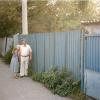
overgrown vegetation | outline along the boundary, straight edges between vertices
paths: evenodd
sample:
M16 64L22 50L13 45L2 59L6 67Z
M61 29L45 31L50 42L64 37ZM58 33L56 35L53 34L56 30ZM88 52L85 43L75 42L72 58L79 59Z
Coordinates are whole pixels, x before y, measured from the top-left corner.
M32 67L29 67L29 69L28 73L31 78L36 81L43 83L45 87L46 87L51 90L54 94L57 94L61 96L69 96L75 99L76 100L87 100L85 95L80 90L80 81L75 81L73 78L71 73L70 73L66 70L65 69L59 70L55 67L52 67L49 71L45 72L41 72L41 73L34 72L32 71Z
M37 81L43 84L44 84L45 87L52 91L52 93L57 94L61 96L65 96L64 97L68 96L73 99L76 100L89 100L89 97L87 96L82 92L81 93L80 85L80 81L75 81L72 76L73 75L66 70L67 69L58 70L55 66L50 69L49 71L45 72L37 73L39 72L33 72L32 66L30 66L28 70L28 74L30 78L31 77L34 81Z
M14 48L11 48L6 54L4 57L4 61L9 64L10 64L12 56L12 49Z
M75 92L73 93L75 94L72 94L69 96L75 100L93 100L91 99L87 96L86 97L86 93L85 95L84 93L79 90L81 89L79 89Z
M32 77L33 73L32 66L30 65L28 69L28 76L31 77Z

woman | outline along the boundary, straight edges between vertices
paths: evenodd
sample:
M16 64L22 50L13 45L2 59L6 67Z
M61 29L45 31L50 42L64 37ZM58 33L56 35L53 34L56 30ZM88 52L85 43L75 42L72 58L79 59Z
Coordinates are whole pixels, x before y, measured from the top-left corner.
M13 54L10 65L10 67L13 71L14 73L14 78L18 79L16 78L18 78L19 66L19 55L18 57L19 53L19 49L17 47L15 48L14 48L12 52Z

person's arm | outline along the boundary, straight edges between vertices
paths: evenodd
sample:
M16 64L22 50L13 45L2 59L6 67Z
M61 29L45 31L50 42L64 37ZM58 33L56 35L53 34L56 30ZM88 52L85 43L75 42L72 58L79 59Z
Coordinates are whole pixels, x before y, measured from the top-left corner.
M29 55L29 59L32 60L32 50L30 46L29 47L29 51L30 49Z
M30 58L28 59L32 60L32 50L30 53L30 57L29 55Z

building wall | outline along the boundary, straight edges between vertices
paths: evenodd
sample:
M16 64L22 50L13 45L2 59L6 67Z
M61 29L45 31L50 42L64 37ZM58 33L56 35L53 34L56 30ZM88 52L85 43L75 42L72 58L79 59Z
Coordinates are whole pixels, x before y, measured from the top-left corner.
M5 49L6 51L5 47L6 43L6 38L0 38L0 55L4 56L5 54Z
M9 37L8 38L4 37L6 38L0 38L0 55L5 56L5 55L9 50L12 46L13 44L13 38Z
M100 34L100 25L85 25L84 27L89 33L90 34Z

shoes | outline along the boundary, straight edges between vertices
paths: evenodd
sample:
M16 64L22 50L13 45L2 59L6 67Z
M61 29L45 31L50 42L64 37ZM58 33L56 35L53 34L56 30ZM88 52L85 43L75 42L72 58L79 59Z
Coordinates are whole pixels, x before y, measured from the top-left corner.
M20 78L27 77L29 76L26 75L24 76L19 76Z
M14 76L15 80L16 79L20 78L18 76Z
M23 78L25 76L20 76L20 78Z
M28 77L28 75L25 75L25 77Z

